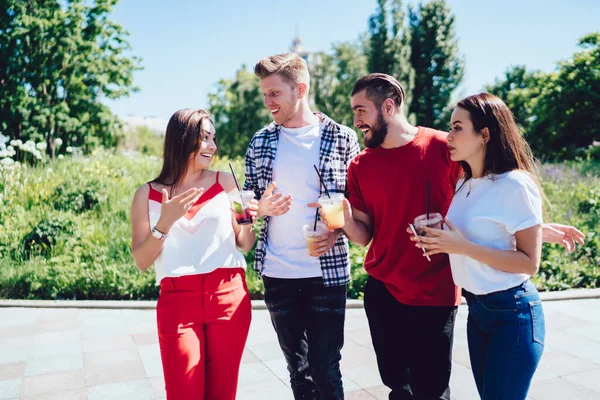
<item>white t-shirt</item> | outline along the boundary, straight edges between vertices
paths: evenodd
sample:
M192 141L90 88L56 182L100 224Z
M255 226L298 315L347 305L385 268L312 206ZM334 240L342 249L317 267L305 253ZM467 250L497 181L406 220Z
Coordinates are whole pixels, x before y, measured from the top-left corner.
M294 279L299 278L321 277L322 273L319 258L309 256L307 246L302 231L302 225L314 223L315 209L307 207L308 203L317 201L320 192L319 187L319 179L312 165L319 165L320 144L321 140L320 125L316 124L298 128L281 128L276 156L273 167L273 179L276 183L275 193L291 194L293 199L291 208L288 212L280 216L270 217L263 274L269 277Z
M515 232L543 224L542 213L542 198L535 183L529 174L523 171L515 170L506 173L467 181L461 189L455 194L446 217L469 240L480 245L499 250L516 250ZM519 285L531 276L524 274L503 272L466 256L451 254L450 259L452 274L455 284L474 294L484 294L504 290ZM462 178L457 184L457 190L463 183Z

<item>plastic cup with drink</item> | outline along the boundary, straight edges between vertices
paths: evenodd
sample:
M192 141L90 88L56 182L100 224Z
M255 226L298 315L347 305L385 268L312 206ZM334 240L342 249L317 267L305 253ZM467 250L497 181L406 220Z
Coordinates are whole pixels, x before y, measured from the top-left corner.
M234 213L237 224L252 224L252 218L249 207L249 202L255 198L255 193L252 191L245 191L240 189L240 186L233 168L232 163L228 163L235 182L238 192L232 192L228 195L231 205L231 207Z
M418 241L419 236L426 236L426 232L423 228L425 227L435 229L442 229L443 219L442 215L436 212L431 214L430 209L430 181L426 181L426 188L427 191L426 196L426 213L418 216L414 220L413 224L409 224L410 228ZM422 247L423 253L426 253L426 250ZM431 261L430 257L426 256L429 261Z
M315 224L307 224L302 227L303 233L306 241L309 254L317 250L316 247L317 238L328 233L329 231L327 226L324 223L318 222Z
M249 202L255 198L255 193L252 191L235 191L228 194L229 198L234 215L237 223L242 225L252 223L252 217L249 211Z
M342 200L345 198L344 194L338 193L333 193L328 196L323 196L318 199L318 202L321 206L322 211L324 219L326 220L327 224L330 229L336 229L343 228L345 224L345 220Z
M432 213L428 214L424 214L419 216L415 218L414 222L414 226L417 234L421 236L426 236L426 231L422 228L426 227L434 229L442 229L443 218L440 213Z

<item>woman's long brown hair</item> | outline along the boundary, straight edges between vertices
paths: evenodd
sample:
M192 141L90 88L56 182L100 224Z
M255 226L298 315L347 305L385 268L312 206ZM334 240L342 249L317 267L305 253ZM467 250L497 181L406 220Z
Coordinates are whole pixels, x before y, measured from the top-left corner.
M464 98L456 106L469 112L475 133L480 133L484 128L488 128L490 138L487 143L484 160L483 176L500 174L515 170L520 170L528 172L538 187L542 198L545 198L538 176L533 155L530 147L524 138L518 126L515 121L512 113L505 103L499 98L489 93L481 93ZM466 161L460 161L464 174L465 182L472 177L472 170Z
M183 109L175 112L169 121L166 130L163 153L163 162L162 169L158 177L150 182L157 183L171 187L171 194L184 177L189 165L190 158L197 153L200 149L201 144L205 137L205 133L202 127L203 121L207 119L212 123L208 112L201 109Z

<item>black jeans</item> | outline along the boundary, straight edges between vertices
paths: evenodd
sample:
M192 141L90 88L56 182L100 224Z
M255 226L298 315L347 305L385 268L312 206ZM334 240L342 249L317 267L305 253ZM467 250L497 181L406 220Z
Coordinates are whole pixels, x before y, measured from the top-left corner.
M383 383L391 389L389 400L432 400L436 399L450 400L450 391L449 384L452 356L453 330L457 311L457 307L412 306L403 304L396 300L381 281L369 277L365 288L364 303L379 370Z
M271 278L264 276L265 302L270 314L272 322L277 334L279 343L287 362L292 390L296 400L336 400L344 398L343 389L339 364L343 342L346 296L346 285L331 287L325 287L321 278L289 279Z

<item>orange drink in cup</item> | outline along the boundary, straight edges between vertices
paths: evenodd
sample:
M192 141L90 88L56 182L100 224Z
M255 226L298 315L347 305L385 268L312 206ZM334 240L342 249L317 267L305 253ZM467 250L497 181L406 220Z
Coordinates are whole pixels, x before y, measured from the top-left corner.
M307 224L302 227L303 233L306 241L309 254L316 250L315 243L318 237L327 234L329 231L326 225L320 222L316 223L316 230L314 224Z
M327 226L331 229L336 229L344 227L345 221L342 200L346 197L340 193L333 193L328 196L326 195L319 198L318 202L321 206L323 218L326 220Z

